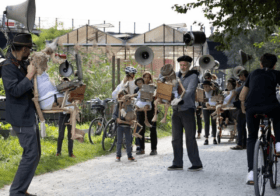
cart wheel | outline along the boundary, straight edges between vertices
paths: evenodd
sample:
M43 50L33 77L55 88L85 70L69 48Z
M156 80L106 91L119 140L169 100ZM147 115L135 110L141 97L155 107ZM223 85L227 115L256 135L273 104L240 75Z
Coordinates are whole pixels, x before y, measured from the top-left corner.
M218 134L217 139L217 140L220 145L221 141L221 136L219 135Z

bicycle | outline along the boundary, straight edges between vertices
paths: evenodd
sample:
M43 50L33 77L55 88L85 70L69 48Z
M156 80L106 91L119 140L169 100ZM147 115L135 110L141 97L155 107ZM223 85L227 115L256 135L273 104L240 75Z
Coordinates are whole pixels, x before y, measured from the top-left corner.
M253 169L254 177L254 185L255 195L258 196L263 196L265 192L265 186L268 180L270 181L270 185L272 189L276 188L277 178L277 162L278 162L275 149L275 137L272 135L271 130L271 125L272 119L267 116L268 115L262 114L257 114L256 113L255 118L260 117L260 125L261 135L257 141L255 145L254 158L254 165Z
M99 114L99 116L91 121L89 128L88 134L89 140L94 145L93 138L95 135L99 135L102 133L103 127L104 129L108 121L107 120L105 116L105 111L107 107L107 106L110 102L114 102L114 99L112 99L108 98L104 100L100 100L99 98L95 98L97 99L93 99L90 101L92 104L91 109L93 114Z

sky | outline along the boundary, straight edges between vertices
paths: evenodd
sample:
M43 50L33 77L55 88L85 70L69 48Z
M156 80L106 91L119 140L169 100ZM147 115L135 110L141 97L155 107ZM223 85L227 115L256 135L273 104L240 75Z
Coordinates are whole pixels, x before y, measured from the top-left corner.
M41 27L46 28L54 25L57 17L58 22L63 22L64 28L68 28L72 27L72 19L74 19L74 28L82 26L88 23L89 19L91 25L104 23L104 22L113 24L115 28L107 28L106 31L119 32L119 20L121 23L121 32L123 33L127 32L134 33L134 22L136 22L136 33L143 33L149 31L149 22L150 24L150 30L164 24L169 24L186 23L188 30L190 30L191 25L193 31L197 31L200 29L197 25L193 25L194 20L195 21L204 23L206 36L210 36L210 21L205 18L201 8L197 8L186 14L179 14L170 8L175 4L184 4L196 1L197 0L185 0L169 1L147 0L138 1L126 0L118 0L120 1L112 0L79 0L75 1L63 0L36 0L36 19L35 23L39 25L39 16L41 23ZM26 1L24 0L1 0L0 7L0 12L4 11L7 6L20 4Z

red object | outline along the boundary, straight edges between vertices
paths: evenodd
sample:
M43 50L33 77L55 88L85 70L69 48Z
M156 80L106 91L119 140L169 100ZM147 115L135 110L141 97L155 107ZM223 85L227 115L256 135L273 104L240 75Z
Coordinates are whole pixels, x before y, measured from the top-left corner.
M63 59L66 59L68 57L64 54L60 54L56 53L55 56L58 56Z
M5 22L5 25L8 26L15 26L15 23L13 22L7 22L9 23Z

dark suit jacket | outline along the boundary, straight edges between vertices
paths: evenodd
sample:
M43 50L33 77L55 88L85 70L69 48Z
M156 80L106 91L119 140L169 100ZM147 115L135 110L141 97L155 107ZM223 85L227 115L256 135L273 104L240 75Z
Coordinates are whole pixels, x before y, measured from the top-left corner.
M33 126L35 123L35 106L32 100L33 96L33 92L32 90L33 86L33 82L29 80L26 76L26 65L22 62L17 61L14 56L10 54L7 60L3 63L2 70L2 77L5 91L6 95L6 121L10 123L11 125L15 126L24 127ZM18 68L19 64L22 68L20 69Z

